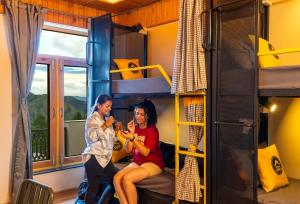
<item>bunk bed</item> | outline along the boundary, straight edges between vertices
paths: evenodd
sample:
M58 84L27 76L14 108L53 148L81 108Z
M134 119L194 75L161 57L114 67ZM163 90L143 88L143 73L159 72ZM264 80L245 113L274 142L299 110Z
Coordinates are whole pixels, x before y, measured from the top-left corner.
M140 100L144 98L159 98L172 96L170 92L171 82L170 78L161 65L153 65L147 66L147 35L140 32L136 26L126 26L113 23L111 14L98 17L91 20L91 31L89 37L89 41L87 44L87 63L90 67L89 72L89 101L93 102L99 93L105 93L111 96L114 102L112 109L113 114L120 120L126 123L127 119L132 119L132 114L127 111L128 104L134 104L133 101ZM141 182L137 183L138 192L139 198L138 202L143 204L152 203L171 204L174 200L175 195L174 170L168 168L162 174L146 179ZM130 66L120 69L116 63L116 59L139 59L139 66ZM128 72L136 72L141 71L144 77L137 79L124 80L122 74ZM147 70L156 69L161 73L162 77L148 77ZM117 167L122 168L128 164L122 163L114 163ZM165 161L170 160L174 160L175 155L173 150L173 158L168 157ZM162 154L169 154L165 150ZM172 148L175 149L174 145Z
M259 68L259 95L268 97L271 96L300 96L300 85L299 81L300 71L300 66L281 66L277 67L269 67L266 69ZM285 50L272 51L268 53L259 53L258 56L266 55L281 54L291 52L299 52L299 49L291 49L291 51Z
M300 180L296 179L289 179L289 185L268 193L263 190L263 189L259 187L258 190L258 203L261 204L296 204L300 203L300 193L299 195L300 189Z
M171 80L170 78L161 65L153 65L149 66L139 67L134 68L118 70L111 70L110 73L114 73L129 72L143 70L158 69L163 77L144 78L140 79L130 80L124 80L116 79L111 81L112 85L112 91L111 95L115 98L124 98L128 97L133 98L139 97L148 98L169 97L171 96L170 92Z
M264 100L268 100L268 97L300 97L300 83L299 85L300 67L298 66L278 66L276 67L268 67L267 69L259 68L259 93L260 97L264 97ZM268 203L285 204L293 203L295 204L300 203L300 180L298 179L289 178L289 185L285 186L270 192L265 192L261 186L258 186L257 195L257 199L259 204L270 204ZM264 56L278 54L284 54L298 52L300 51L300 49L294 49L276 50L270 51L265 53L259 52L257 56Z

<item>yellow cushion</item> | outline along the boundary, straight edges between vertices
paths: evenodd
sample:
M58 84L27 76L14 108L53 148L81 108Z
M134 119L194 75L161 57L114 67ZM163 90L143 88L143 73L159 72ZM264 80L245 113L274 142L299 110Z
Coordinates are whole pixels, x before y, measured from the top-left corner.
M118 69L123 70L121 69L126 69L131 68L140 67L138 59L114 59L115 64L117 65ZM134 70L136 71L131 71L121 72L121 75L124 80L139 79L143 78L143 75L141 70Z
M280 63L278 55L268 55L264 56L259 56L259 66L262 68L268 68L280 66ZM259 52L265 53L266 52L270 51L274 51L274 47L266 40L261 38L259 38ZM253 45L254 45L255 41L255 37L253 35L249 35L249 37Z
M112 161L113 163L118 161L123 158L130 155L131 154L127 153L125 147L126 139L119 134L121 134L119 130L116 135L117 137L117 139L114 144L112 156Z
M275 145L270 146L263 149L258 149L258 172L261 184L262 184L263 189L267 192L269 192L273 190L283 186L288 185L288 180L283 168L277 149Z

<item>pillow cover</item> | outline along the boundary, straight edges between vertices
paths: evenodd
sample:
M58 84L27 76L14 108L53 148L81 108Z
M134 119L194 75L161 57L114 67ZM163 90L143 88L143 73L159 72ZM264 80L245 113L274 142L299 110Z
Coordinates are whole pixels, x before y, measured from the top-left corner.
M120 70L124 69L140 67L139 60L140 59L115 59L113 60L117 66L118 69ZM143 75L141 70L134 70L136 71L131 71L121 72L122 79L126 80L139 79L143 78Z
M288 179L285 173L278 153L277 149L275 145L270 146L263 149L258 149L258 172L260 181L263 188L266 192L269 192L275 189L279 188L283 186L288 185Z
M278 55L268 55L264 56L259 56L259 66L262 68L266 68L280 66L280 63ZM273 51L275 50L273 46L266 40L261 38L259 38L259 52L266 53L264 52ZM249 35L249 37L252 43L253 46L255 42L255 38L253 35Z

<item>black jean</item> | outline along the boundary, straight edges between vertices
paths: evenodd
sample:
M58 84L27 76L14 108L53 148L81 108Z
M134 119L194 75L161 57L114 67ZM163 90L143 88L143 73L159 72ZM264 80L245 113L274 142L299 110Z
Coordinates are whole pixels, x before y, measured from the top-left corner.
M113 165L111 161L109 162L105 168L104 168L99 164L94 155L91 155L91 158L84 164L87 176L88 181L88 185L87 192L85 198L85 200L86 204L95 204L97 196L99 192L99 186L103 184L107 184L105 189L102 194L98 204L109 204L112 199L115 192L113 185L113 179L114 175L118 172L118 169Z

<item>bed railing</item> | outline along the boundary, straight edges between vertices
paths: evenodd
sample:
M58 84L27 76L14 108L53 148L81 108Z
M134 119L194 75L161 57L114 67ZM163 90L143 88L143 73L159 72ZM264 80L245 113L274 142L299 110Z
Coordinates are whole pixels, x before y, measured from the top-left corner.
M148 65L150 66L146 66L140 67L132 68L117 70L111 70L110 73L118 73L122 72L135 71L149 69L158 69L169 85L171 87L172 82L166 71L163 69L161 65Z
M261 56L273 55L280 54L284 54L291 53L300 52L300 48L290 48L286 49L283 49L271 51L265 52L258 52L258 54L256 55Z

